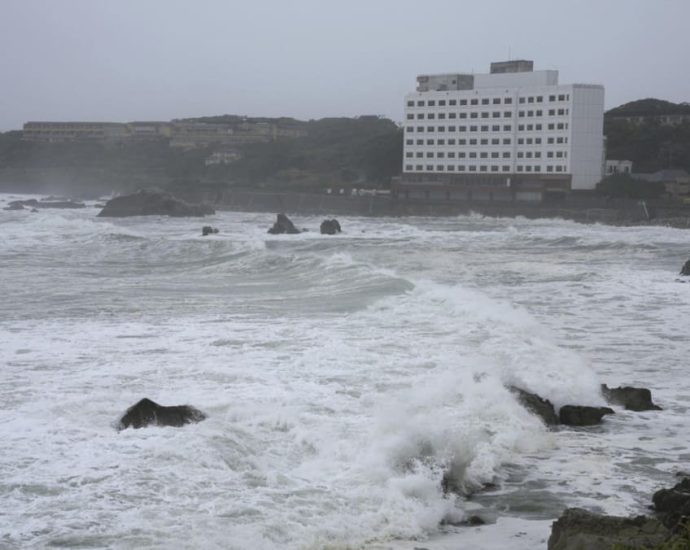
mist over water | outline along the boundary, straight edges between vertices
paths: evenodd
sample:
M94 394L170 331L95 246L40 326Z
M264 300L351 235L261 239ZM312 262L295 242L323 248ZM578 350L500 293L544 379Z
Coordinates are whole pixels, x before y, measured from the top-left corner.
M534 548L548 532L548 523L567 506L582 506L615 514L643 513L653 491L690 466L686 364L690 285L677 283L676 274L688 255L687 232L659 227L619 228L551 220L493 219L480 217L384 219L340 217L344 232L336 237L318 234L321 217L291 216L296 225L312 230L296 236L268 236L274 215L225 212L206 219L131 218L114 220L96 218L97 208L76 211L0 212L0 259L3 299L0 303L0 442L0 547L223 548L451 548L463 544L488 549L504 536L512 548ZM600 405L599 384L648 386L664 411L635 413L620 409L599 428L550 431L518 405L506 386L513 383L554 402ZM126 408L145 396L165 405L192 404L210 415L205 422L184 427L115 431L114 424ZM441 479L447 470L468 495L490 483L496 487L469 498L442 494ZM479 512L499 520L480 529L438 525ZM204 223L220 228L218 236L200 237ZM0 195L0 208L12 198Z

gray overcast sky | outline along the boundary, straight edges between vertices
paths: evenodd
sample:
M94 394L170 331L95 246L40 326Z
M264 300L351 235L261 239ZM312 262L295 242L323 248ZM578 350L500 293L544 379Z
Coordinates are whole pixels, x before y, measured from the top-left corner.
M167 120L180 117L222 114L289 116L303 119L376 113L401 121L404 95L414 90L417 73L487 71L490 61L511 58L534 59L536 69L560 69L560 81L605 84L607 108L638 98L655 97L676 101L690 101L690 0L250 0L246 1L220 0L0 0L0 131L19 129L26 120Z

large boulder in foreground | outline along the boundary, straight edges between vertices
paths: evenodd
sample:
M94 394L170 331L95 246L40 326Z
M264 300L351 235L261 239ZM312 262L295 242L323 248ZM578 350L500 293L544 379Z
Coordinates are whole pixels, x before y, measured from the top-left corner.
M600 424L604 415L614 414L613 410L607 407L593 407L587 406L565 405L559 410L559 419L562 424L573 426L590 426Z
M652 401L651 391L646 388L623 387L613 388L609 388L606 384L602 384L601 388L604 396L608 402L612 404L624 406L625 409L635 411L662 410L660 406L655 405Z
M269 234L295 234L300 233L300 230L296 228L292 221L283 213L278 213L276 221L274 224L268 231Z
M103 209L97 216L102 217L121 217L155 215L164 215L174 217L198 217L215 214L214 209L207 205L189 203L164 192L142 190L133 194L116 197L108 201Z
M662 489L653 494L653 501L655 510L662 518L663 523L668 527L673 527L677 525L683 517L690 518L690 477L687 477L670 489Z
M320 228L320 233L323 234L333 235L341 232L341 227L337 219L326 219L321 223Z
M140 428L152 425L159 426L168 426L179 427L186 424L199 422L206 419L206 415L199 410L189 405L175 406L162 406L146 398L144 398L128 409L119 422L117 426L118 431L131 427L134 428Z
M541 397L536 394L528 392L515 386L510 386L509 390L516 395L521 405L534 414L538 416L543 420L545 424L549 426L559 424L559 418L552 403L548 400Z
M665 541L671 533L659 520L642 516L631 518L599 515L580 509L567 509L559 519L552 524L552 531L547 545L548 550L610 550L617 545L626 548L653 548Z

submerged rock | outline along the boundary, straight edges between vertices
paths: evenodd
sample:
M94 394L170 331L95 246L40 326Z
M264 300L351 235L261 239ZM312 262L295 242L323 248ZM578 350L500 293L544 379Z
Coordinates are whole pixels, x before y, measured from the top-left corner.
M20 210L25 207L40 208L59 208L63 209L74 208L84 208L87 206L83 203L64 199L47 198L39 201L35 199L20 200L12 201L8 204L7 210Z
M220 231L216 228L211 226L203 226L202 231L202 236L206 236L212 234L218 234L219 232Z
M615 414L613 410L607 407L594 407L586 406L564 405L559 412L559 419L562 424L573 426L589 426L599 424L605 415Z
M9 211L24 210L24 205L14 201L8 204L8 206L4 208L4 210Z
M686 261L682 268L679 275L690 276L690 259L687 261Z
M133 194L116 197L108 201L103 209L97 216L102 217L121 217L155 215L165 215L173 217L198 217L215 214L214 209L207 205L201 204L192 204L177 198L167 193L155 191L142 190Z
M301 232L297 229L291 220L283 213L277 214L277 219L273 226L268 230L268 233L273 234L296 234Z
M658 406L652 402L651 390L644 388L625 387L609 388L605 383L601 386L603 395L609 403L623 406L628 410L636 411L659 410L663 410Z
M522 406L542 419L546 425L555 425L559 423L559 418L552 403L548 400L544 399L536 394L531 393L514 386L510 386L509 390L518 396L518 400Z
M189 405L175 406L162 406L146 398L144 398L128 409L119 422L117 426L118 431L131 427L134 428L139 428L151 425L180 427L186 424L199 422L206 419L206 415L199 410Z
M341 227L337 219L326 219L321 223L320 228L320 233L323 234L333 235L341 232Z
M633 518L599 515L580 509L567 509L559 519L552 524L552 531L548 541L548 550L611 550L616 545L622 545L626 548L652 548L664 542L670 534L669 530L657 519L640 516Z

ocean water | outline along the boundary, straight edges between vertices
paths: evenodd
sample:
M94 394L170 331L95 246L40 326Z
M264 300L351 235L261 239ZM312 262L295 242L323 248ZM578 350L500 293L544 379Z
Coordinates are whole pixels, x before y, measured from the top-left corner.
M204 220L151 217L101 220L94 205L83 210L0 211L0 548L79 548L358 549L545 549L551 522L569 505L618 515L645 513L653 490L673 484L675 472L690 470L690 384L688 380L690 285L679 282L677 272L690 255L690 232L660 227L624 228L550 220L498 219L481 217L380 219L340 217L343 234L324 237L317 232L322 217L291 216L297 225L311 230L299 235L267 235L275 215L223 212ZM549 430L517 403L505 386L514 383L555 403L602 405L599 384L649 386L662 411L635 413L619 409L598 428ZM155 427L117 432L113 427L124 411L144 396L165 405L191 404L209 414L205 422L180 428ZM464 495L444 495L440 482L448 470ZM480 528L454 525L477 513L490 522ZM201 225L218 226L220 234L201 238ZM0 208L17 196L3 195Z

